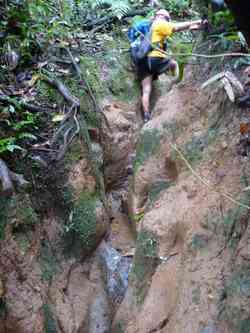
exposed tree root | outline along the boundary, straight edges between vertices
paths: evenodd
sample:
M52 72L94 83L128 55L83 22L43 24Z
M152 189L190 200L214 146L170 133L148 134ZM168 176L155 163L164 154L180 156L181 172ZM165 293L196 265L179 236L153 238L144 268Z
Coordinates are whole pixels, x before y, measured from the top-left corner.
M4 95L0 93L0 102L7 103L14 106L20 107L20 106L25 109L32 112L36 112L47 113L51 111L50 109L44 108L43 107L30 104L27 103L20 100L21 101L17 101L6 95Z
M48 77L49 76L43 75L42 74L42 79L58 90L65 100L67 102L72 105L79 107L80 105L79 99L72 95L71 94L68 89L62 82L57 79Z
M9 169L6 163L1 159L0 160L0 179L2 186L2 191L0 192L0 196L4 196L7 197L11 196L14 192L14 183L19 187L23 188L30 184L29 183L29 182L24 179L23 175L15 173L9 170Z

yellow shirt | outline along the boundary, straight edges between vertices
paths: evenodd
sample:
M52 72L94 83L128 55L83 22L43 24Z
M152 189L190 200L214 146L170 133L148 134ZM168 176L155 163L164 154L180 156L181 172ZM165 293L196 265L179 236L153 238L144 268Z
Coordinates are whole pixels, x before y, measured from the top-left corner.
M170 23L163 19L159 19L153 23L152 26L152 32L151 41L153 45L154 45L158 48L163 49L163 45L166 38L171 36L173 32L173 24ZM150 58L151 57L160 57L165 58L166 56L165 54L157 50L154 50L149 53Z

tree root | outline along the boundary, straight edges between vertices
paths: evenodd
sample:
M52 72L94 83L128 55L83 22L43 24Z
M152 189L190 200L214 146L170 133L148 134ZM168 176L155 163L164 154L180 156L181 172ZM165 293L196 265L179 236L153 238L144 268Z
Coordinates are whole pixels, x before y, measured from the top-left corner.
M22 106L21 107L31 112L39 112L46 113L50 112L50 110L36 105L32 105L24 102L20 100L21 101L17 101L6 95L4 95L0 93L0 102L7 103L14 106L18 107Z
M30 183L24 179L23 175L15 173L10 170L9 169L6 163L1 159L0 160L0 180L2 184L2 191L0 192L0 196L7 197L11 196L14 192L14 187L13 183L15 183L18 187L23 188L27 187Z
M80 106L80 102L79 99L72 95L71 94L67 87L60 81L58 79L47 77L49 76L43 75L40 77L46 82L58 90L58 92L62 95L66 102L74 106L78 107Z

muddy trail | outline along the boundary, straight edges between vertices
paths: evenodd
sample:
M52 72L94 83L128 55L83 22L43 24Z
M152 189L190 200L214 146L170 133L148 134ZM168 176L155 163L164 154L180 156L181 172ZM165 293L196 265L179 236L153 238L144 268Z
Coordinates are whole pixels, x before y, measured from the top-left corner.
M37 223L38 217L34 208L34 198L28 194L15 196L6 214L9 220L1 246L0 305L0 333L232 333L250 333L250 272L249 179L250 173L248 157L241 154L239 126L248 115L248 109L239 109L230 101L221 86L215 85L202 90L201 85L210 75L209 69L202 67L194 69L188 66L184 80L170 89L168 79L161 77L152 109L151 121L143 124L137 103L120 102L110 97L103 101L103 110L106 120L100 131L89 128L91 142L87 149L81 143L75 144L65 158L67 173L56 169L57 178L48 178L47 192L41 192L39 203L47 206L41 223ZM98 167L94 165L89 153L90 147Z

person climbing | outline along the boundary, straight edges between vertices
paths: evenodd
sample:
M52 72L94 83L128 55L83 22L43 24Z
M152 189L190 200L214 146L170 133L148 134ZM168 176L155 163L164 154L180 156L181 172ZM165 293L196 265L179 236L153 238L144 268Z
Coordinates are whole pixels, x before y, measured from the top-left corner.
M176 32L187 30L195 30L199 29L204 25L202 20L191 21L179 23L172 23L171 21L169 12L164 9L159 9L156 13L149 26L148 31L150 28L150 39L152 49L147 56L140 60L134 61L139 79L141 83L141 99L144 121L147 122L150 118L150 112L149 108L150 104L150 97L152 89L152 81L158 78L160 74L170 71L174 77L173 83L179 79L179 68L177 62L166 55L166 49L165 45L166 39ZM144 21L144 31L146 31L146 24ZM138 30L139 34L144 34L144 33Z

